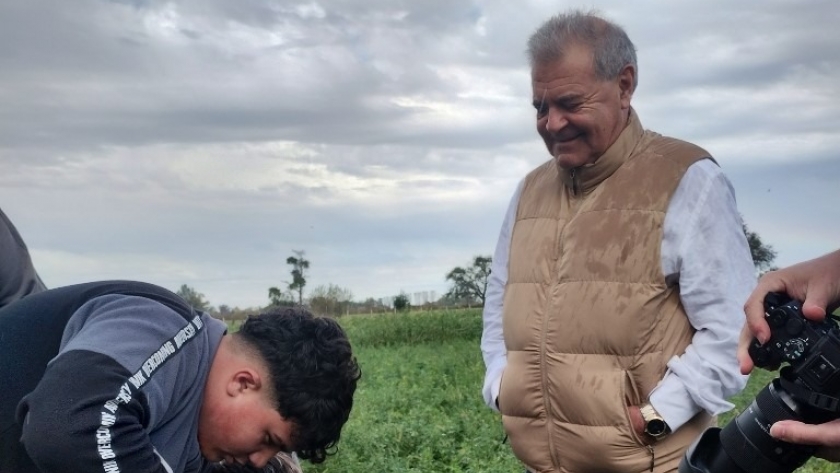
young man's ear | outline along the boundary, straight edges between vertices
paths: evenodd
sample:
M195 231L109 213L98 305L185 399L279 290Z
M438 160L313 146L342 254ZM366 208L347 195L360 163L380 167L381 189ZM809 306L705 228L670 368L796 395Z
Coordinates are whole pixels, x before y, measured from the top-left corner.
M261 389L262 385L262 379L259 373L255 370L248 368L243 368L233 373L228 383L228 394L233 396L250 391L257 391Z

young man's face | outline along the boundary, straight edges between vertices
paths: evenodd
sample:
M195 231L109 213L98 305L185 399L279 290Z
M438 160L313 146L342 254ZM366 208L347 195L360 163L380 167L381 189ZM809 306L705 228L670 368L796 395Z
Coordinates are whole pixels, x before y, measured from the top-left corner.
M590 48L579 46L570 46L561 60L546 64L536 64L532 71L533 104L537 111L537 129L558 166L564 169L575 168L595 161L615 142L627 123L635 71L631 66L627 66L616 80L601 80L595 76L592 54Z
M293 423L284 419L274 407L274 402L264 389L255 389L245 381L230 380L224 385L224 389L210 389L206 392L199 417L198 436L201 451L204 457L212 462L224 461L230 463L236 462L262 468L270 458L281 451L292 451L291 438L294 427Z

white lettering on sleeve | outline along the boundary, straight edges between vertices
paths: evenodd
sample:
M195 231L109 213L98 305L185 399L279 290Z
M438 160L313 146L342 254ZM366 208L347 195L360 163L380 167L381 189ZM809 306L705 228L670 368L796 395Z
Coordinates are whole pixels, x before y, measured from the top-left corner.
M202 330L203 326L199 316L196 317L175 334L173 338L165 342L142 363L141 367L122 384L116 397L105 402L100 413L100 426L96 431L96 445L99 456L103 461L102 465L105 473L120 473L120 467L116 459L116 455L113 449L111 429L117 421L117 412L120 406L130 403L133 397L133 392L139 390L162 364L179 350L188 341L194 338L198 331ZM155 450L165 470L171 473L172 469L159 453Z

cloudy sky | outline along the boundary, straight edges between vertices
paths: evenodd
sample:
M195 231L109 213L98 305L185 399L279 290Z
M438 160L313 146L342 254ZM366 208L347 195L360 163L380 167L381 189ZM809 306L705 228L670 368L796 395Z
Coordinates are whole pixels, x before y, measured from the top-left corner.
M524 53L526 38L545 19L567 7L596 8L625 28L638 49L641 82L632 102L646 128L697 143L712 152L732 181L745 222L778 251L777 264L786 265L840 248L840 4L835 0L711 0L568 3L537 0L335 0L295 2L291 0L63 1L28 0L0 2L0 204L27 241L39 272L49 287L97 279L134 278L176 289L185 282L205 294L212 304L246 307L266 304L268 287L290 280L286 257L301 249L312 263L308 287L331 283L349 288L357 300L409 292L446 290L445 273L479 254L491 254L510 195L525 172L549 158L533 128L529 75Z

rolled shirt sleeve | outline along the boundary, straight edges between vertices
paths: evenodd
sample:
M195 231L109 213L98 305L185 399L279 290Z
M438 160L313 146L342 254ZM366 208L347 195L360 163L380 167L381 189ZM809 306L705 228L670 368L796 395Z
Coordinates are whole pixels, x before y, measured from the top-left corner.
M678 428L701 410L717 415L734 407L727 399L741 391L749 378L741 375L736 357L739 335L744 322L742 306L756 283L755 271L740 215L737 210L733 188L718 166L712 160L703 160L691 166L682 179L669 205L665 218L662 251L663 272L669 278L677 278L680 290L680 297L691 324L696 330L691 343L683 354L669 360L664 378L649 396L650 402L672 429Z

